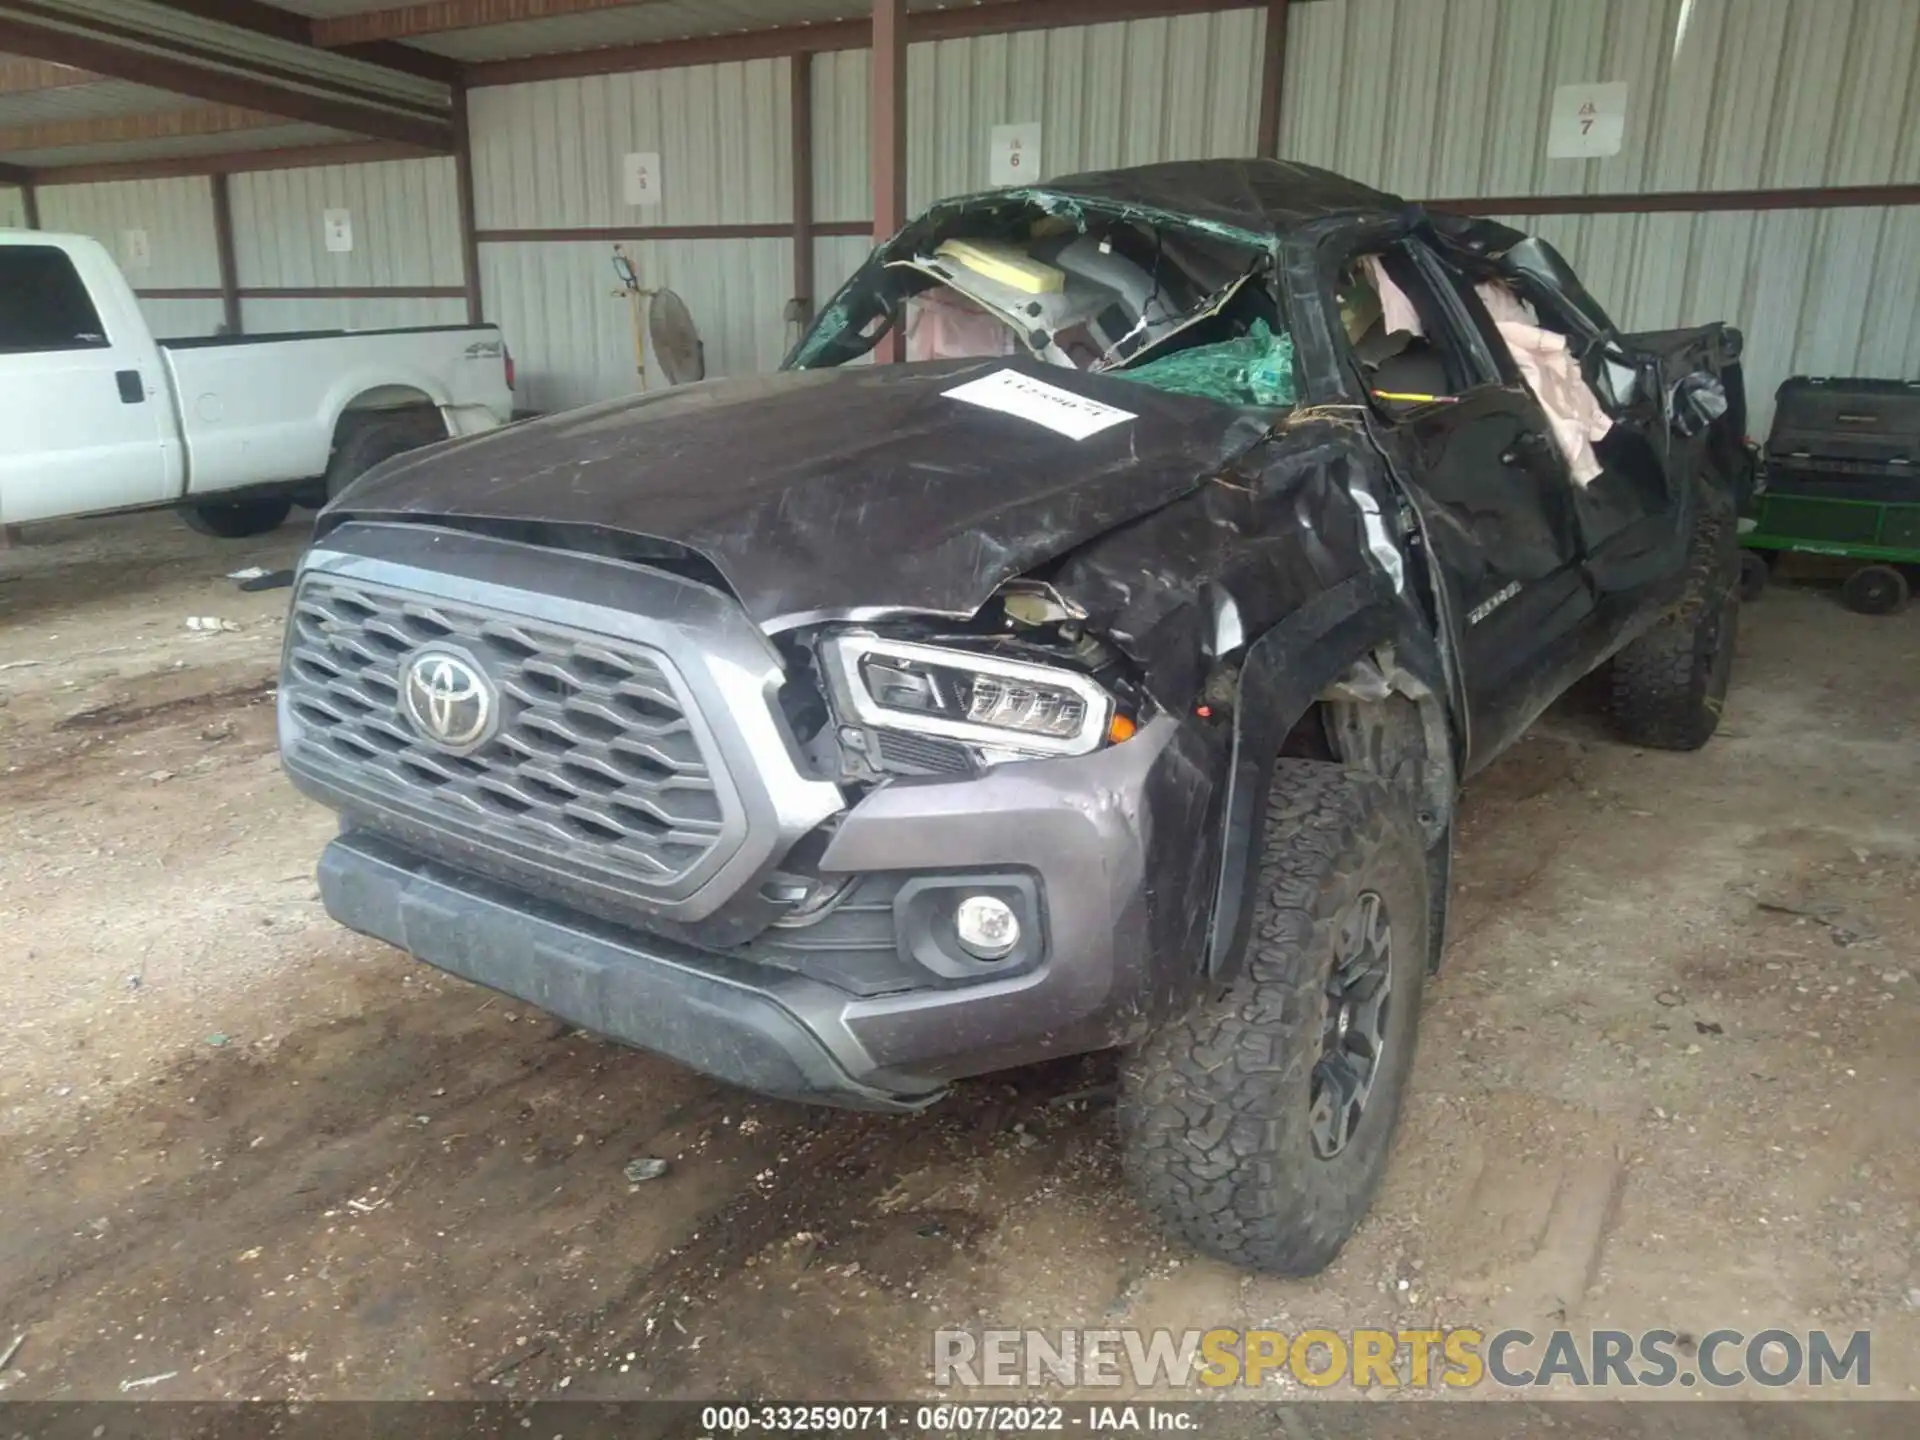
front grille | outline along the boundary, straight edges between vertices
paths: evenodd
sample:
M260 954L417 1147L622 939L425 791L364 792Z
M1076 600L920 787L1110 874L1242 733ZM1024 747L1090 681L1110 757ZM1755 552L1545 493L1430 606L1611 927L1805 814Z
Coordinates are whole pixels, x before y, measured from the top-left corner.
M316 573L304 579L292 609L282 702L297 724L297 741L286 753L289 766L455 843L466 841L555 874L635 893L685 891L692 875L723 862L722 840L740 841L730 815L732 793L666 656L645 645ZM496 688L502 713L491 737L469 754L453 754L421 737L400 709L401 668L408 657L424 646L443 647L476 663Z

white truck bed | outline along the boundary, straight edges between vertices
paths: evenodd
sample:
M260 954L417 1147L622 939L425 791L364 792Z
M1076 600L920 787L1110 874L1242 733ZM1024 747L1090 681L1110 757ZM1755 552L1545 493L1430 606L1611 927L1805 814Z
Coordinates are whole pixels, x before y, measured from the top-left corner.
M292 499L318 500L343 479L339 456L365 462L439 438L477 433L511 420L510 360L497 326L445 326L400 330L155 341L129 287L104 247L90 237L0 230L0 523L154 506L181 505L220 534L250 534ZM388 431L379 444L366 445L363 432L379 424Z

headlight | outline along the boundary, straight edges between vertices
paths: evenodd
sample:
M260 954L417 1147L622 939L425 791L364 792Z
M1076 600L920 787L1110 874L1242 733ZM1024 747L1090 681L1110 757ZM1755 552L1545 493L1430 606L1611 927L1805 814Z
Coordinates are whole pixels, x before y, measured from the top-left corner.
M869 634L851 633L829 637L820 647L844 717L874 728L911 731L985 747L1034 755L1071 755L1092 752L1107 738L1115 707L1113 697L1094 680L1072 671L940 647L887 640Z

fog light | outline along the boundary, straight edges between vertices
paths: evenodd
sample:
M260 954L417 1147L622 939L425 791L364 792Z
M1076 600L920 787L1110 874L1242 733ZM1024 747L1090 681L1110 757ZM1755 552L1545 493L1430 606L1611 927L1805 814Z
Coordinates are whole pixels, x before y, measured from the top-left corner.
M972 955L983 960L1003 959L1014 950L1020 939L1020 923L1013 909L1000 899L986 895L974 895L963 899L955 909L955 931L960 944Z

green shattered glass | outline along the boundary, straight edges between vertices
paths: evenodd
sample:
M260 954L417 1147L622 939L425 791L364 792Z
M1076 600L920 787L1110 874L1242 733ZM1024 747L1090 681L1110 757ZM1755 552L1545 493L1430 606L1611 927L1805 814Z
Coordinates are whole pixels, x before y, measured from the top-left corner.
M1294 383L1294 348L1290 333L1273 334L1264 321L1255 320L1246 336L1211 345L1197 346L1125 369L1109 372L1117 378L1144 383L1169 392L1209 398L1235 405L1290 406L1298 399Z

